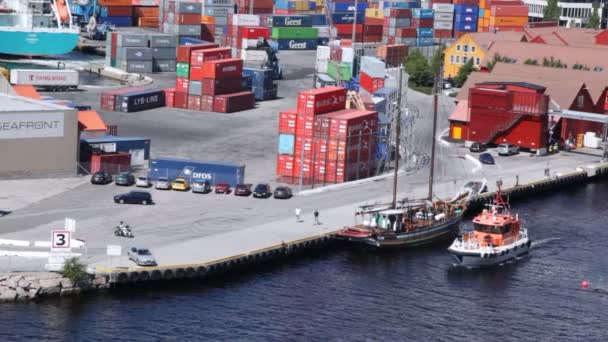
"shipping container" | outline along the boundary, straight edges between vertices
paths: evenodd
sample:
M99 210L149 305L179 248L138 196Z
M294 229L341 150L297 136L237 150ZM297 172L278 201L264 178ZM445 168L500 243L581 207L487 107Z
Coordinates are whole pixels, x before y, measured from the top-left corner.
M117 94L132 92L136 91L140 91L144 89L143 87L138 87L136 88L125 88L117 90L113 90L102 93L100 99L100 105L101 109L111 111L115 111L115 98Z
M188 98L188 94L187 90L185 91L176 87L176 90L174 96L174 107L177 108L183 109L187 109Z
M10 69L10 83L18 85L32 85L36 87L47 88L59 88L64 89L77 87L79 82L79 75L78 71L72 70L37 69L36 69Z
M252 76L252 86L261 87L267 87L273 85L273 74L272 70L268 69L244 68L242 74L248 76Z
M365 73L366 72L361 72L360 75L360 86L364 89L368 91L369 93L373 93L384 87L385 80L384 77L372 77Z
M297 119L298 117L297 109L293 108L295 109L290 109L280 112L279 117L279 133L284 134L296 134Z
M317 39L278 39L277 41L279 50L313 50L317 48Z
M220 78L202 78L200 83L201 85L201 92L195 95L220 95L240 92L242 89L241 79L241 75L233 75Z
M187 104L187 109L199 111L201 108L201 97L196 95L192 95L190 94L188 95Z
M117 58L123 61L152 61L152 52L150 48L146 47L118 47Z
M491 6L491 17L528 17L528 8L525 4L520 6Z
M166 88L165 90L164 88L165 100L165 105L168 107L174 107L175 88Z
M278 86L279 85L276 84L272 85L263 87L257 86L253 86L251 91L253 92L255 100L260 101L270 100L278 98L277 97L278 90Z
M199 50L210 49L219 47L219 45L214 43L199 43L201 44L183 45L178 46L177 53L177 62L190 63L190 58L192 51Z
M131 171L131 155L128 153L109 153L107 154L92 154L90 160L90 166L89 171L92 175L97 172L107 172L114 175L118 174L122 172L127 172Z
M115 104L116 110L122 112L134 112L161 107L165 107L165 96L163 90L144 90L121 94L116 95Z
M279 134L278 152L279 154L292 155L294 154L295 142L295 136L292 134Z
M237 75L241 75L243 71L243 60L234 58L229 58L231 59L227 59L208 61L202 65L202 69L201 76L204 78L221 78L229 76Z
M200 3L188 2L176 2L175 5L175 13L187 13L200 14L202 11L202 4Z
M116 33L116 47L148 47L148 39L147 35L143 34L134 34Z
M103 18L103 23L108 25L112 25L118 27L128 27L132 26L133 18L132 16L115 16L113 17L107 17Z
M152 56L152 59L165 60L175 60L176 56L176 48L174 47L156 47L154 48L150 48Z
M253 93L249 91L244 91L246 92L242 92L224 95L219 95L214 97L213 109L215 112L226 113L236 112L250 109L254 108L255 104L255 99Z
M230 48L215 48L202 50L198 50L192 51L190 62L190 66L197 66L202 67L204 62L223 59L227 59L231 58L231 52Z
M222 162L204 162L184 159L162 158L151 160L149 176L152 180L156 180L160 178L166 178L173 180L178 177L185 178L190 182L203 181L209 181L213 186L218 182L227 182L232 186L245 182L245 165Z
M260 18L258 15L244 14L233 14L231 24L234 26L260 26L261 20L260 22Z
M430 19L434 18L434 10L432 9L424 9L418 8L412 10L412 18L425 19Z
M311 27L272 27L272 38L275 39L316 39L318 35L318 29Z
M455 7L455 13L458 14L472 14L477 15L479 7L476 5L474 5L456 4Z
M343 13L334 13L332 16L333 23L338 24L353 24L355 21L360 24L364 22L364 17L365 19L364 13L358 12L355 16L355 13L352 13L347 12Z
M312 26L312 18L307 15L297 16L299 15L289 16L276 15L272 17L272 27L308 27Z
M525 25L528 21L528 16L523 16L525 17L490 17L489 25L492 26L521 26Z
M117 65L117 67L126 71L130 73L152 73L153 69L153 61L139 61L135 60L133 61L120 61Z
M302 91L298 94L298 106L297 106L299 113L311 115L321 114L333 111L344 109L346 105L346 89L342 87L324 87L324 88Z
M355 12L364 13L368 6L368 2L358 2L355 6L355 2L332 2L328 4L332 12Z
M161 34L150 34L149 37L149 46L152 48L160 48L169 47L174 48L174 51L177 44L177 37L171 35Z
M294 175L294 156L277 154L277 174L278 176L282 176L293 177Z
M156 59L152 61L153 71L154 72L175 72L176 70L176 64L175 59L169 60L156 60Z

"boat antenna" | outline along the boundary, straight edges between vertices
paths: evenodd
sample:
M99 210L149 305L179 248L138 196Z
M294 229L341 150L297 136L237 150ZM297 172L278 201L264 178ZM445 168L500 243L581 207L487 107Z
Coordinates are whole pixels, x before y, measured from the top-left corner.
M400 153L400 137L401 131L400 127L401 121L402 104L403 72L403 66L400 66L398 70L399 72L399 95L397 101L397 114L395 120L395 163L393 185L393 194L392 205L393 209L397 209L397 190L398 176Z
M432 138L429 181L429 187L428 198L431 202L433 199L433 187L434 177L435 159L435 155L437 127L438 105L438 94L440 87L440 83L442 83L441 74L441 69L442 63L440 62L435 70L432 71L435 72L433 91L433 121ZM442 54L443 52L443 46L440 41L440 48L439 53ZM443 61L443 58L440 60Z

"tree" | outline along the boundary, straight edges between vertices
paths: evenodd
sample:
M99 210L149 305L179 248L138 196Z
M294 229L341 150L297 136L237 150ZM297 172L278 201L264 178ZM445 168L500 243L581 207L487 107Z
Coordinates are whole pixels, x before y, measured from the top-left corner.
M443 45L437 50L436 50L432 58L430 68L431 66L431 71L433 75L437 75L441 71L441 67L444 60L445 45Z
M528 58L528 59L524 61L524 64L528 65L532 65L537 66L539 65L538 61L536 59Z
M600 27L600 18L598 14L598 12L596 8L596 6L594 3L592 10L592 14L588 21L587 26L588 28L599 29Z
M558 0L547 0L547 5L544 10L543 16L543 20L546 21L554 21L559 20L560 13L560 9L558 6Z
M470 74L474 69L473 64L473 58L470 58L459 70L454 80L455 86L458 88L462 87L468 78Z
M417 86L428 86L432 85L433 81L433 75L431 69L427 60L423 54L418 50L414 50L408 57L405 64L405 68L410 80Z
M497 53L493 56L493 57L491 61L487 62L487 63L486 67L491 71L495 65L495 64L499 62L508 63L515 63L516 61L517 60L504 56L502 56Z
M68 278L75 284L82 280L86 279L87 275L85 265L81 263L77 257L71 257L73 258L66 259L63 268L62 272L61 272L64 277Z

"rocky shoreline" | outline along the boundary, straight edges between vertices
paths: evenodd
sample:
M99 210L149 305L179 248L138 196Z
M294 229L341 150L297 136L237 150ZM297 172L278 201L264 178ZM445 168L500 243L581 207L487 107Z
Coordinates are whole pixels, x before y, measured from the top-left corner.
M88 291L108 289L110 285L106 276L102 275L87 275L86 278L75 283L68 278L63 277L60 273L50 272L33 272L29 273L21 272L0 274L0 302L32 301L43 298L67 296L77 295L83 292Z

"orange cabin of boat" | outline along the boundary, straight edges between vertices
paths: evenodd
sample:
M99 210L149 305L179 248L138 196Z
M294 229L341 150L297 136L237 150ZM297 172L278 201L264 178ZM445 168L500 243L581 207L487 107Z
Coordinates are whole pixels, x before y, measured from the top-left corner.
M486 210L474 218L473 222L474 224L473 239L479 241L484 245L490 244L494 246L500 246L511 243L518 235L520 228L520 221L516 216L502 213L492 213Z

